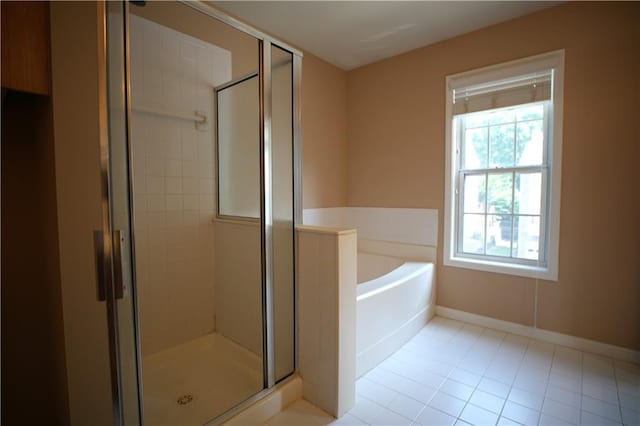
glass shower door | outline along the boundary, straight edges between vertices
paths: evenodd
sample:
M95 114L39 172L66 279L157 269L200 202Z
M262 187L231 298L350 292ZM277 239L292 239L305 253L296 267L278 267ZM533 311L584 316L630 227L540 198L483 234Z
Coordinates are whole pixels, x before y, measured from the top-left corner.
M295 371L295 250L294 227L300 206L296 196L296 133L300 56L278 46L259 33L212 10L205 4L187 2L107 3L108 113L109 145L103 148L108 155L108 220L102 233L113 281L106 290L110 318L114 409L119 424L199 424L227 419L242 405L255 400Z
M203 424L221 415L264 389L262 262L260 216L260 91L257 75L260 43L257 39L199 11L191 3L167 2L148 2L144 5L129 4L130 82L131 103L130 128L132 189L141 362L145 421L150 424ZM216 89L226 88L216 106ZM219 154L225 161L216 161Z

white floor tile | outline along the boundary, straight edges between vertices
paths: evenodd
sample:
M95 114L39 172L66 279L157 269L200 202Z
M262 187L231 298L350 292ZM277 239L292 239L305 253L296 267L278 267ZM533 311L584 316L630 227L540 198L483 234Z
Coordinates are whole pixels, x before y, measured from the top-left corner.
M491 356L478 357L475 351L473 351L466 357L462 360L458 367L471 372L479 375L483 375L488 368L490 364L491 360Z
M407 386L413 382L413 381L405 377L395 373L386 370L386 375L379 379L378 383L386 387L399 392L399 391Z
M507 399L518 404L535 410L540 412L543 402L544 398L542 395L514 387L511 390Z
M624 393L629 395L634 396L640 399L640 383L636 383L631 381L625 381L625 379L619 379L617 385L619 393Z
M550 416L564 421L571 424L578 425L580 422L580 408L573 406L564 404L551 399L546 398L544 404L542 408L542 413Z
M621 422L620 414L620 410L618 405L611 404L606 402L583 395L582 400L582 410L586 411L619 423Z
M499 426L521 426L521 424L509 419L505 417L500 417L497 424Z
M356 426L367 425L367 423L349 414L346 414L340 418L333 421L333 422L329 423L330 426Z
M509 348L502 345L498 351L492 361L495 362L508 363L517 364L518 366L522 363L524 352L519 351L516 349Z
M427 404L431 399L436 392L436 389L426 386L416 382L408 382L398 391L401 393L412 398L417 400L422 403Z
M553 384L549 384L545 397L556 401L561 403L580 408L581 402L581 395L577 393L564 389Z
M482 377L479 375L469 371L459 368L457 368L450 374L448 378L467 385L473 387L477 386L480 381Z
M612 359L604 356L591 353L585 353L583 356L583 368L586 370L595 371L605 373L614 373L613 363Z
M550 416L546 414L542 413L539 421L539 425L542 426L571 426L572 424L556 418Z
M442 392L437 392L434 396L428 405L454 417L458 417L465 405L465 401L461 400Z
M573 377L577 379L581 379L582 375L582 367L580 363L575 362L564 361L558 362L554 359L551 369L551 374L559 374L571 377Z
M557 345L555 349L554 356L554 360L578 362L578 363L582 364L582 352L578 350L564 346Z
M474 390L474 388L470 386L453 380L447 379L442 385L439 390L457 398L467 401L470 397Z
M297 403L270 419L269 425L407 425L414 421L416 425L471 425L478 424L562 426L573 424L608 426L640 426L640 366L510 334L436 317L400 350L358 381L356 406L346 415L337 420L306 402Z
M397 373L398 371L403 369L404 368L404 364L399 360L395 358L391 357L389 357L381 363L378 366L386 370Z
M519 368L519 363L505 362L494 362L487 370L484 375L485 376L503 383L508 384L512 384L515 378Z
M569 376L564 374L560 374L552 372L549 377L549 384L568 390L575 393L581 393L582 385L582 376Z
M637 411L631 408L621 407L623 424L628 425L640 426L640 411ZM640 410L640 406L636 406L637 409Z
M438 374L431 372L422 370L423 371L415 375L415 380L425 385L436 389L440 387L442 383L446 380L446 378Z
M411 420L415 420L425 406L425 404L401 394L398 394L395 398L387 407L389 409Z
M390 410L383 408L381 412L369 423L373 426L396 426L411 425L412 421Z
M397 394L397 392L379 384L363 378L356 383L356 393L383 406L387 405L394 399Z
M491 341L495 341L497 343L502 343L502 342L507 335L507 333L487 328L486 328L480 337L482 339L486 339Z
M526 354L522 361L521 366L525 368L532 369L545 370L543 371L549 372L550 368L551 368L552 358L543 356L537 356Z
M511 401L507 401L504 407L501 415L511 420L515 421L524 425L537 425L539 417L539 412L530 408L517 404Z
M461 419L467 422L477 426L496 425L499 415L471 404L467 404L462 412L460 416Z
M367 423L371 423L382 411L383 407L379 405L374 402L362 397L357 396L356 401L354 407L347 413L358 418L366 422Z
M389 377L389 375L394 374L389 371L381 368L374 368L361 377L365 378L377 383L381 383L385 378Z
M545 393L548 381L547 373L545 371L538 368L530 368L528 369L520 370L513 384L515 387L534 393L542 395Z
M640 394L638 395L634 395L622 392L620 392L619 395L620 400L620 404L622 407L633 408L640 407Z
M582 410L581 413L581 425L592 426L618 426L622 423L615 422L611 420L601 417L589 412Z
M425 408L416 420L416 424L427 426L441 426L452 425L456 422L456 418L439 411L430 407L425 407Z
M584 381L582 388L582 393L593 398L605 401L611 403L618 404L618 393L615 387L610 387L604 384L599 384L588 381Z
M473 394L469 401L470 403L488 410L499 415L505 402L505 399L496 396L480 390L476 389Z
M504 383L485 377L480 382L477 387L477 389L481 390L504 399L506 399L509 393L511 386Z
M433 359L425 359L423 363L425 370L438 374L442 376L447 377L455 368L455 366L445 362L440 361Z

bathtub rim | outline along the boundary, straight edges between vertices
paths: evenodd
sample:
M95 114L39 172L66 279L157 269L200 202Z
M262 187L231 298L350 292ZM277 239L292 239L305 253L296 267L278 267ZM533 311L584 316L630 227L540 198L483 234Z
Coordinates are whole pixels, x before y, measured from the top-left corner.
M426 271L434 266L433 262L426 262L406 261L389 272L376 278L357 284L356 293L356 301L364 300L400 285ZM371 290L367 288L372 287Z

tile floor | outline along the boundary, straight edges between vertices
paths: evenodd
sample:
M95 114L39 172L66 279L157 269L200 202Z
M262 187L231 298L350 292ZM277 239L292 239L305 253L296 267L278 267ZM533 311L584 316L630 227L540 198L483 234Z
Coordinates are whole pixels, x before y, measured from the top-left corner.
M415 337L389 358L358 380L356 404L348 414L337 420L306 401L299 401L267 421L266 425L465 425L617 425L640 425L640 366L556 345L436 316Z

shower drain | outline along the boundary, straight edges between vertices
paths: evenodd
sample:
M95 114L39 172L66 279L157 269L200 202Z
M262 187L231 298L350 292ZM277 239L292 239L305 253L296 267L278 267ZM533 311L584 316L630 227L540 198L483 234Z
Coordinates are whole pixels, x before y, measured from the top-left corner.
M186 405L193 401L193 395L191 394L186 394L181 396L177 399L177 403L180 405Z

